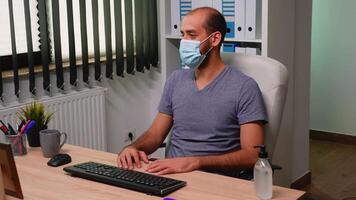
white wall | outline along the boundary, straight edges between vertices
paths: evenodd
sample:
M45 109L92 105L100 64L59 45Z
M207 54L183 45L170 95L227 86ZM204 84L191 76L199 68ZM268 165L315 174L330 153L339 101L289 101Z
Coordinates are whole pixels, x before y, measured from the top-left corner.
M295 95L294 100L294 118L293 155L293 165L291 177L293 182L294 181L299 178L309 171L309 125L310 79L310 68L311 46L311 36L312 14L312 1L308 0L296 0L295 35L294 74L294 91Z
M289 76L288 92L281 127L280 134L275 149L273 163L283 166L283 170L275 172L274 181L277 185L288 186L309 171L309 90L310 63L311 11L311 0L275 0L267 2L269 6L268 17L268 56L273 58L281 62L287 67Z
M310 121L311 125L311 129L352 135L356 136L356 125L355 121L356 117L356 89L356 81L355 77L356 73L356 62L355 58L356 48L356 39L355 41L356 29L355 25L356 14L355 10L356 6L356 1L352 0L344 0L340 1L330 0L313 0L313 19L312 42L311 82L311 117Z
M158 102L159 102L161 94L161 81L160 74L155 70L147 71L143 74L141 73L137 73L133 76L128 74L125 78L119 78L119 80L110 80L103 82L102 86L108 89L106 96L106 109L108 140L108 150L115 153L122 149L124 146L129 144L127 134L130 132L135 132L136 138L140 135L147 129L148 129L157 111Z

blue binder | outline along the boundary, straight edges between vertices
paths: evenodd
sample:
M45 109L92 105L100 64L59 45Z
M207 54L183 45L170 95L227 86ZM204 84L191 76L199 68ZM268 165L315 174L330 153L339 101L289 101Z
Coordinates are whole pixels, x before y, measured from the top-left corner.
M236 47L235 43L223 43L223 52L235 52L235 45Z

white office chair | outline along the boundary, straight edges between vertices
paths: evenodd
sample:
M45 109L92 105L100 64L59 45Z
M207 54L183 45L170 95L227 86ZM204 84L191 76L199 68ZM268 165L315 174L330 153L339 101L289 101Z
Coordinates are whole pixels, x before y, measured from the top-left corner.
M265 104L267 112L268 118L268 124L265 125L265 144L268 152L270 160L272 160L276 142L278 138L281 120L285 103L288 85L288 72L285 66L279 62L271 58L260 56L229 53L223 53L221 56L226 64L237 67L238 70L254 79L258 84L261 90Z

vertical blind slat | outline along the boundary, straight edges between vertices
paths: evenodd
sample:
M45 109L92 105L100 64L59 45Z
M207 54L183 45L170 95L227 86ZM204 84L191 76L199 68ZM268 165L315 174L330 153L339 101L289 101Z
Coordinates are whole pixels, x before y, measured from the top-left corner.
M127 73L130 74L134 74L134 50L133 31L133 23L132 4L132 0L125 0L125 15L126 35L126 44L127 64Z
M123 42L122 23L122 14L121 16L122 11L121 4L121 0L115 0L114 3L114 7L115 13L114 11L115 21L115 37L116 63L116 72L117 76L124 76L124 61Z
M63 72L62 53L60 29L60 23L59 4L59 0L52 0L52 9L53 29L54 46L55 52L55 59L57 87L58 88L63 90L64 88Z
M77 86L77 76L76 61L75 42L74 29L73 10L73 4L72 0L67 0L67 19L68 31L69 51L70 72L70 84L74 86Z
M46 91L50 92L50 81L49 64L50 60L49 56L48 31L47 21L46 10L46 0L38 0L39 17L40 27L40 31L41 51L41 55L43 70L43 87Z
M28 61L29 75L29 91L34 95L36 94L35 87L35 83L34 64L34 57L33 50L32 37L31 24L30 11L29 0L24 0L24 8L25 22L26 30L27 50Z
M142 3L143 3L142 0L135 0L135 14L136 40L136 70L140 72L144 72L143 55L143 19L142 10L143 12Z
M158 38L157 11L157 1L155 0L150 0L149 3L150 4L149 9L150 10L152 14L149 15L150 33L150 56L150 63L152 66L157 67L158 63Z
M146 69L150 69L149 58L149 50L150 50L149 45L149 41L150 37L149 34L150 34L149 27L149 2L145 0L143 2L143 40L144 46L143 51L144 49L143 56L143 63L146 68Z
M93 32L94 48L95 66L95 80L99 80L101 75L100 56L100 52L99 33L99 25L98 6L98 0L92 0L92 9L93 27Z
M18 98L19 96L19 86L18 67L18 63L16 45L15 30L14 23L13 8L13 4L12 0L8 0L9 11L10 27L11 38L12 54L12 61L14 80L15 90L15 94Z
M105 0L104 3L104 17L105 33L106 51L106 77L112 79L113 70L112 51L112 45L111 26L111 15L110 8L111 10L110 0Z
M81 35L81 40L82 56L83 74L83 81L86 83L88 83L89 79L89 74L88 55L88 46L87 31L86 12L86 0L79 0L80 10L80 17Z

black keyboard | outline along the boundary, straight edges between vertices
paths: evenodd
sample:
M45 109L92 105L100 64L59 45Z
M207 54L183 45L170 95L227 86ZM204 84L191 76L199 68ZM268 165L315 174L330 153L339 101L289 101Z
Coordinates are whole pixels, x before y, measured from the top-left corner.
M146 193L151 195L164 196L186 185L186 182L145 173L129 170L121 169L114 166L107 165L93 162L87 162L63 168L63 170L71 174L71 175L112 185L134 190Z

